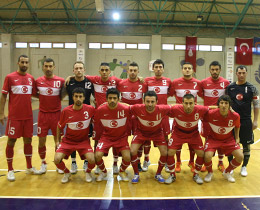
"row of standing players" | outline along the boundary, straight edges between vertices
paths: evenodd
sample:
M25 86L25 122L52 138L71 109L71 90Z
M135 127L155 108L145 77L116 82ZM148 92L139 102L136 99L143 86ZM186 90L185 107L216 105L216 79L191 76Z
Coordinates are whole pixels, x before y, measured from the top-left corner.
M226 92L231 97L233 104L233 109L240 114L241 123L240 142L243 146L244 160L241 171L242 176L247 176L246 166L250 156L250 146L253 142L253 134L252 130L257 127L258 105L258 94L256 88L251 84L246 81L247 70L245 66L239 66L236 72L238 81L229 85L228 81L220 77L221 65L215 61L211 63L209 69L212 76L201 81L193 78L193 69L191 63L184 63L182 67L183 77L172 81L168 78L163 77L164 68L164 64L162 60L156 60L153 65L155 76L146 78L143 83L138 76L139 70L137 63L132 63L129 67L128 72L129 78L125 80L121 80L115 77L110 77L110 71L108 63L102 63L99 70L100 76L84 76L85 68L83 62L76 62L73 67L74 77L70 79L69 83L66 88L62 88L65 80L54 75L55 64L52 59L47 59L43 64L43 71L45 76L38 78L35 83L32 76L26 73L29 63L29 58L23 54L18 60L19 67L17 71L7 75L2 91L0 115L1 123L4 119L4 108L7 94L10 93L8 124L6 132L8 139L6 150L6 154L8 166L8 172L7 179L11 181L15 180L12 164L13 156L13 149L16 139L22 136L24 140L24 151L27 163L27 173L38 174L46 173L47 165L45 160L46 152L46 148L45 144L48 131L50 128L54 136L56 150L60 141L58 133L56 136L56 125L60 118L61 103L61 99L67 92L69 96L70 104L73 104L72 92L75 87L84 87L86 98L83 103L90 104L90 95L94 92L97 108L106 101L106 90L112 88L116 88L120 90L122 97L122 101L128 104L141 104L143 94L148 90L156 92L158 99L158 104L167 104L167 97L174 95L176 99L176 103L182 103L182 99L185 94L190 93L195 97L195 103L197 95L204 98L204 105L215 105L219 97ZM38 171L31 166L32 145L31 147L32 127L31 95L38 96L40 100L40 109L38 120L39 152L42 162L41 169ZM144 142L145 159L143 170L147 171L149 164L149 155L151 135L149 140ZM163 134L167 143L170 132L169 119L165 116L162 120ZM189 164L194 172L194 178L198 169L194 169L194 151L190 143L191 159ZM180 171L180 147L176 151L177 157L176 172ZM218 149L219 157L219 167L225 171L222 161L224 154ZM115 159L113 168L115 173L118 173L116 151L114 148L114 153ZM251 116L251 105L252 101L254 106L254 120L252 125ZM159 163L165 164L167 157L161 153L161 157ZM168 170L172 172L172 178L175 171L171 168L176 164L170 164ZM133 179L133 183L139 180L138 171L135 170L136 179ZM63 181L68 181L68 173L65 173ZM135 162L140 161L140 156L141 152L139 152ZM208 126L205 122L204 131L210 130ZM87 171L91 164L84 164ZM132 153L132 162L134 162L135 153ZM72 166L75 166L75 159L72 159ZM20 113L21 105L24 112ZM162 182L163 178L156 176ZM76 171L74 167L72 173ZM86 172L86 177L90 174ZM176 125L177 120L174 117ZM104 171L100 173L104 175Z

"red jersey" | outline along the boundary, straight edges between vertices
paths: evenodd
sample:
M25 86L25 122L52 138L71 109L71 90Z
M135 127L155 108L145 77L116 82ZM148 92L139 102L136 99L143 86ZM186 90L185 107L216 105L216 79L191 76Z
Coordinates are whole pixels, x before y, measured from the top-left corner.
M163 77L159 79L158 80L155 76L153 77L149 77L145 78L145 82L146 82L148 87L148 91L155 91L158 97L158 104L167 104L167 100L169 93L171 85L171 80L169 78Z
M217 140L223 140L230 139L228 138L234 139L233 133L232 131L234 127L240 127L240 117L238 113L229 111L227 117L223 117L220 113L219 109L215 109L213 110L209 110L209 111L205 116L205 122L206 120L209 124L211 128L211 130L209 136L214 139Z
M186 94L192 94L195 98L195 103L197 100L197 95L202 96L203 92L202 93L201 81L198 80L194 78L187 80L182 77L174 80L173 79L171 90L176 99L176 103L181 104L182 102L183 96Z
M47 78L44 76L40 77L36 80L36 86L39 92L39 102L40 100L39 110L43 112L53 112L60 111L61 109L61 99L60 97L61 89L65 81L63 78L56 76L55 76L52 78Z
M118 78L113 76L111 77L105 82L102 81L100 76L89 76L89 75L85 77L92 83L93 83L94 87L95 96L96 102L96 108L97 108L102 104L106 102L106 91L110 88L116 88L119 83L122 80Z
M121 93L121 98L122 102L132 105L135 104L141 104L143 103L142 99L143 97L143 93L147 92L147 84L145 83L141 83L138 79L136 82L132 82L129 78L125 80L122 80L118 85L118 89Z
M31 96L36 94L35 81L31 74L26 73L25 75L20 74L16 71L7 75L5 78L4 83L2 90L3 95L4 94L8 94L9 92L9 102L8 109L9 111L8 118L14 120L23 120L30 119L33 117L32 115Z
M176 132L181 134L179 135L183 135L183 132L189 134L193 134L196 132L198 132L198 121L206 114L209 109L208 107L199 105L195 105L194 108L193 112L189 114L185 112L184 113L184 109L183 105L179 104L172 107L171 112L169 115L170 117L174 118L173 132Z
M125 104L118 103L117 108L113 109L109 109L108 104L105 104L99 107L96 111L96 113L94 119L95 124L94 125L94 129L96 133L96 139L100 139L101 135L109 140L114 141L128 135L127 128L127 123L130 118L130 113L129 106L123 105Z
M72 105L69 106L63 109L60 120L58 124L59 127L62 131L67 124L65 135L65 138L62 139L67 143L72 144L76 144L77 142L81 142L89 139L88 135L89 133L89 127L91 120L94 115L95 111L95 107L85 104L84 103L82 109L78 110L74 110Z
M158 135L158 133L163 132L162 127L162 121L163 117L167 115L171 110L171 106L169 105L156 105L154 112L150 113L146 111L146 108L144 104L138 104L130 106L131 112L131 113L137 117L138 121L137 128L142 134L144 136L150 137L151 140L153 136L154 135Z
M216 80L212 79L212 77L208 77L208 78L202 80L201 83L203 91L204 99L204 105L208 106L213 105L217 105L218 98L223 95L225 94L225 90L226 88L230 83L230 82L222 77L218 77L220 78Z

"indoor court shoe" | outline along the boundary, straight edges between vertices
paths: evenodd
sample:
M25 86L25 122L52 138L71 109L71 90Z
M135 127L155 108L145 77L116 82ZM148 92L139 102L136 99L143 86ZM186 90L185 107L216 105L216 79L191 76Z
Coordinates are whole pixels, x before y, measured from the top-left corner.
M93 179L91 173L86 173L86 182L92 182Z
M137 184L138 183L140 179L139 175L136 174L136 176L135 174L132 180L132 183L135 184Z
M138 171L141 172L143 171L141 165L141 163L138 163Z
M171 183L176 181L176 176L172 175L174 174L169 174L171 175L165 180L165 184L171 184Z
M106 179L107 173L101 172L97 178L96 181L99 182L103 181L104 179L105 177Z
M61 183L64 183L62 184L69 182L71 174L69 173L64 173L64 175L62 179L61 178Z
M161 174L157 174L156 176L155 174L155 179L160 183L164 183L165 181L165 180L162 176Z
M194 162L189 162L188 166L191 168L191 172L194 173L195 169L195 167Z
M41 174L45 174L47 171L47 164L42 163L41 167L39 171Z
M210 182L211 182L213 175L213 173L209 173L205 176L204 181L209 183Z
M180 173L181 171L181 162L177 162L176 164L175 171L176 173Z
M59 169L56 167L56 171L60 174L64 174L64 171Z
M71 168L70 173L72 174L76 174L77 172L77 168L78 168L76 163L73 162L71 165Z
M95 174L99 174L100 172L100 170L98 166L97 166L94 172Z
M240 171L241 176L246 177L248 175L246 166L242 166L244 167L241 167L241 173Z
M165 172L170 173L170 169L168 167L166 163L165 165Z
M40 171L36 170L33 166L32 168L27 169L29 168L26 169L26 174L40 175L41 174Z
M10 170L12 171L8 171L7 178L8 181L15 181L14 170Z
M203 179L198 175L200 174L195 174L197 175L193 176L193 180L198 184L203 184Z
M151 164L150 161L144 161L142 170L145 172L149 171L148 170L149 165Z
M119 172L119 175L123 181L128 182L129 180L128 176L127 176L126 172Z
M222 164L218 164L218 170L222 172L222 174L225 170L225 166L224 168L223 162Z
M113 174L119 174L119 170L117 165L113 165Z
M224 178L228 180L229 182L234 183L235 183L235 180L230 173L225 173L225 170L223 173Z
M83 169L85 172L88 167L88 162L89 161L85 160L83 165Z

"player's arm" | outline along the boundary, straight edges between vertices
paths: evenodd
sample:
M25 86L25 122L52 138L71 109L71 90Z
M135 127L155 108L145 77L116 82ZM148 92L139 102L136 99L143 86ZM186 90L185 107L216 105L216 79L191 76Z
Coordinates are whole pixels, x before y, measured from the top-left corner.
M257 122L259 114L259 110L260 106L259 99L258 91L256 90L253 97L253 101L254 115L253 126L253 130L257 128L258 126L258 122Z
M68 94L67 91L66 87L65 86L65 82L61 89L61 95L60 93L61 100L65 98L64 97Z
M4 114L4 110L6 102L7 96L7 94L4 94L2 93L0 101L0 121L2 125L4 125L4 121L6 118Z
M66 89L67 85L69 85L70 80L73 78L75 78L75 76L68 76L65 80L65 81L64 85Z
M240 127L234 127L234 135L236 142L236 143L240 143L239 135Z
M217 109L219 107L215 105L211 105L213 106L209 106L207 107L211 110L212 109Z

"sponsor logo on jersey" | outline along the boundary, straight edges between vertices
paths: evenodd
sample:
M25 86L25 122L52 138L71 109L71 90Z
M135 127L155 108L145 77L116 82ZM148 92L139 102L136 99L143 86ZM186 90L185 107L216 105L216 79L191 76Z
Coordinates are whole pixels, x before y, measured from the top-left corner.
M237 94L236 97L236 99L240 101L243 100L243 94Z

